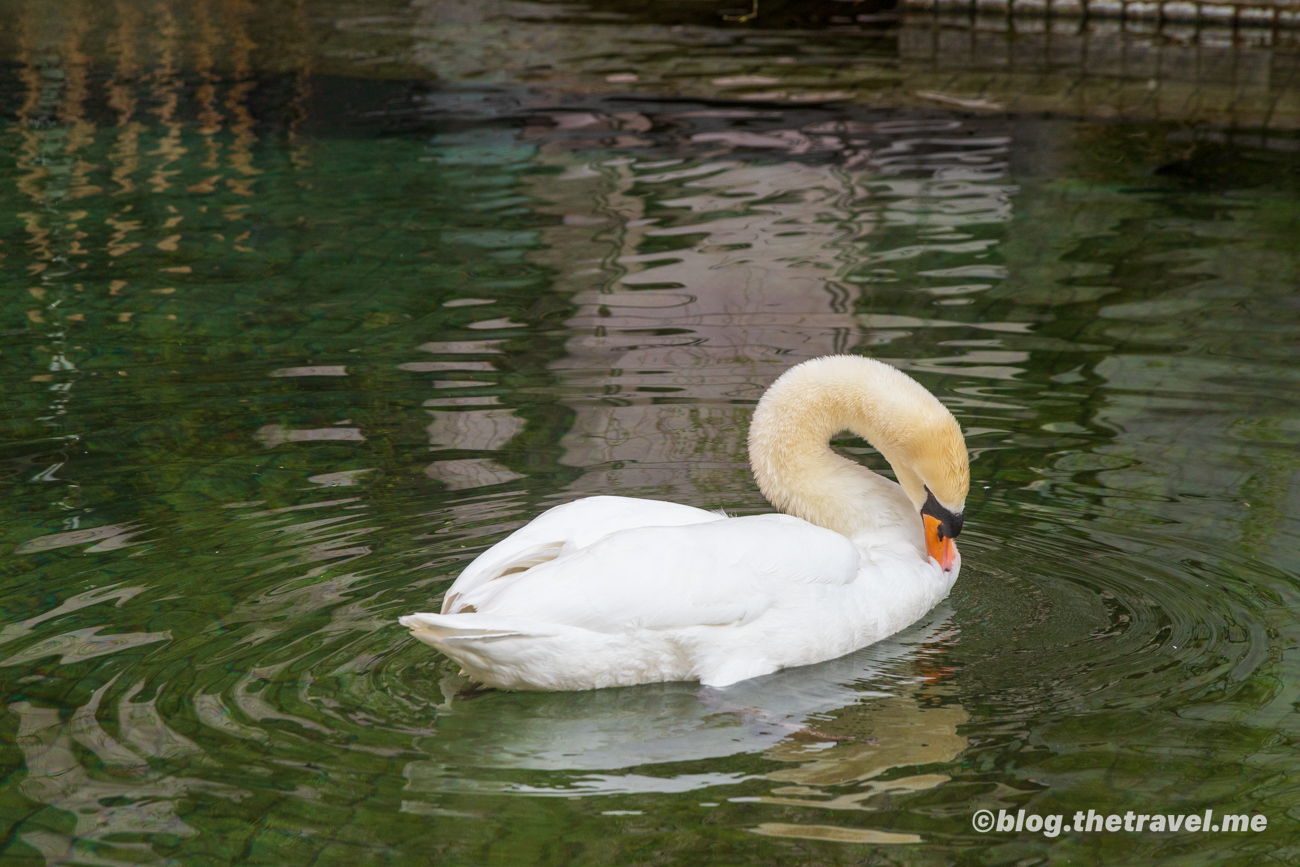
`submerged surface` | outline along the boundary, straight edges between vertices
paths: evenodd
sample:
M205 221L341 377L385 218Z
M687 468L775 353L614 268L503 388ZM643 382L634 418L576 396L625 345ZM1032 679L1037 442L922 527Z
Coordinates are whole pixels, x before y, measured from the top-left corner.
M1155 123L1098 124L763 97L758 74L735 99L555 91L439 66L439 80L372 80L299 66L260 73L248 59L259 35L235 6L199 6L210 18L132 18L127 4L99 19L25 19L0 85L0 390L0 700L0 859L6 864L594 864L1293 863L1300 796L1296 788L1300 382L1300 167L1295 138L1232 135ZM466 561L548 506L597 492L663 498L743 514L767 510L745 467L746 422L760 391L791 363L830 352L864 353L904 368L943 399L968 432L973 474L958 587L924 624L847 658L714 691L684 684L553 695L469 691L450 664L397 626L398 615L431 608ZM1071 814L1263 812L1270 828L1262 834L976 834L970 816L979 809ZM710 49L724 59L802 51L819 37L760 34ZM390 38L412 57L451 50L401 31ZM872 450L847 437L837 445L879 469Z

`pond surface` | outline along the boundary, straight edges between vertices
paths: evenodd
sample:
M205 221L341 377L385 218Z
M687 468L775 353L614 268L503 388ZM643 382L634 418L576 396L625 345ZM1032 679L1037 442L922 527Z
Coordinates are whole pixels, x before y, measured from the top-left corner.
M55 15L17 4L0 79L0 479L0 860L5 864L1255 864L1296 862L1300 566L1300 139L1158 123L1099 123L797 97L757 74L716 85L746 92L702 98L715 63L807 57L836 45L823 31L692 24L672 60L680 88L638 91L614 55L589 53L606 89L559 88L471 67L505 49L398 16L266 19L240 4L120 5ZM430 609L469 559L549 506L599 492L661 498L743 514L768 511L746 468L747 420L762 389L795 361L835 352L866 354L909 371L957 414L973 456L961 577L949 599L908 632L845 658L712 691L684 683L561 695L479 691L395 622L401 614ZM1265 813L1261 834L976 834L970 816L979 809L1068 814L1101 813ZM576 34L608 27L609 12L565 23ZM882 467L864 442L843 438L842 451ZM516 3L521 21L568 9ZM360 32L365 50L319 36Z

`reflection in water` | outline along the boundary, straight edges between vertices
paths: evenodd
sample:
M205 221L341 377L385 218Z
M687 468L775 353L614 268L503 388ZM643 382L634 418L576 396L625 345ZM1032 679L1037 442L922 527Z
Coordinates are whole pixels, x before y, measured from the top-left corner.
M65 831L29 830L20 839L41 854L47 864L84 862L87 855L103 863L127 863L154 860L155 854L148 842L128 842L121 837L167 835L180 838L193 836L197 831L176 817L174 801L187 793L187 780L149 770L146 753L137 753L107 735L93 720L99 694L72 723L62 722L58 710L39 708L20 702L8 708L20 720L16 741L22 752L28 775L18 788L27 799L56 808L76 818L74 828ZM93 780L82 766L73 742L94 754L106 766L124 775L123 781L117 783Z
M410 763L402 773L407 781L403 811L425 815L447 814L446 798L470 795L510 795L566 797L698 792L766 780L776 782L768 795L730 797L731 802L859 811L877 809L881 799L933 789L951 778L930 772L880 779L892 770L952 763L968 745L958 729L969 717L932 675L920 678L908 673L918 659L934 658L953 637L943 621L952 613L941 608L929 620L898 637L825 664L781 672L720 690L689 684L666 684L626 689L554 694L497 694L457 701L455 679L443 681L447 713L439 717L436 733L419 744L431 757ZM762 835L850 842L904 843L921 841L917 835L839 826L770 822L749 829ZM626 770L714 760L759 751L768 761L790 765L761 775L737 773L678 773L669 777ZM566 773L561 784L542 785L483 774L484 769L521 769ZM889 693L863 688L866 683L886 687Z
M893 768L947 763L957 758L967 745L967 739L957 733L957 727L968 719L960 704L921 708L911 696L881 699L853 708L837 717L833 728L837 737L862 741L851 748L818 756L809 763L802 750L778 747L767 754L770 758L803 763L797 768L770 773L769 779L801 785L774 789L773 795L786 797L769 799L769 803L782 803L831 809L862 809L862 802L878 794L894 791L917 791L930 788L949 778L943 775L919 775L893 779L887 782L873 782L874 778ZM817 798L826 793L816 787L842 785L855 782L864 784L864 792L825 799ZM929 692L927 700L936 696Z
M796 33L722 31L703 54L671 54L681 34L660 33L685 89L713 87L709 102L545 92L529 81L398 83L312 75L348 51L351 74L434 48L422 29L382 41L376 13L318 51L307 4L119 3L17 4L0 152L0 280L4 281L0 474L8 483L0 550L0 674L12 859L34 863L423 861L632 863L652 856L706 862L722 840L746 864L857 857L877 843L920 863L947 863L957 847L987 858L1095 858L1094 840L969 839L969 813L988 806L1053 812L1178 804L1284 815L1296 805L1290 789L1296 546L1293 371L1297 261L1293 151L1178 130L825 106L793 99L817 83L763 68L823 47ZM744 512L766 509L744 468L745 424L756 396L789 363L826 352L865 352L910 370L958 414L976 455L964 577L935 623L844 659L715 692L680 683L564 696L468 692L447 661L408 640L394 618L437 595L474 554L553 503L609 490ZM1113 863L1182 858L1185 840L1129 839ZM1204 859L1227 861L1240 839L1206 840ZM1286 861L1289 842L1264 835L1250 842ZM847 437L837 447L870 463L872 450ZM464 33L484 25L482 9L462 9Z
M942 623L937 621L919 625L899 637L831 662L767 676L719 690L686 683L657 685L645 688L518 696L503 694L448 703L449 715L438 719L438 735L423 747L434 754L437 769L452 761L474 766L562 771L614 770L666 763L700 761L765 750L786 742L795 745L781 755L783 761L807 748L810 753L840 741L862 740L858 733L835 733L845 722L842 709L868 695L860 684L887 681L899 690L911 690L915 678L906 676L906 661L922 649L944 639ZM432 764L420 761L413 766L411 778L433 776L418 769ZM469 786L470 782L439 779L438 785ZM442 686L454 696L459 683L451 680ZM462 756L443 755L444 742ZM828 728L827 714L840 713Z
M783 368L802 359L864 348L888 358L879 347L910 335L906 328L942 326L949 323L874 316L861 310L862 285L891 279L893 269L873 266L945 252L985 255L992 239L978 239L967 230L1007 222L1013 186L1005 184L1007 137L972 137L953 120L838 123L733 135L698 133L688 139L708 142L715 155L708 160L612 158L578 163L586 143L609 124L626 125L629 117L558 114L551 119L562 134L541 158L565 170L544 196L562 222L544 236L549 248L588 266L566 266L559 285L577 307L566 357L558 366L569 393L601 396L589 401L570 399L578 414L565 442L567 460L577 466L618 468L584 475L581 491L630 490L671 499L690 496L699 489L750 497L743 435L750 405ZM776 162L747 163L719 157L735 144L779 155ZM925 241L897 246L871 237L881 227L909 227ZM689 111L682 116L711 123L716 116L762 119L764 113ZM788 155L808 153L811 140L834 161L813 165L788 160ZM988 359L988 351L947 358L957 366ZM937 292L953 291L941 273ZM955 367L968 375L994 370ZM898 178L921 171L924 179Z

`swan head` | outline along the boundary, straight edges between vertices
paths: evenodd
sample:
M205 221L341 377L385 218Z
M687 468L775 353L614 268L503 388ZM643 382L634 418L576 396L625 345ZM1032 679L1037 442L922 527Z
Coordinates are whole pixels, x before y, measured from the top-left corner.
M913 393L913 426L901 438L901 443L886 454L901 486L921 517L924 528L927 552L946 571L951 571L957 556L953 540L960 534L964 521L964 507L969 488L969 461L964 439L957 421L941 403L918 384ZM926 399L919 399L919 391Z

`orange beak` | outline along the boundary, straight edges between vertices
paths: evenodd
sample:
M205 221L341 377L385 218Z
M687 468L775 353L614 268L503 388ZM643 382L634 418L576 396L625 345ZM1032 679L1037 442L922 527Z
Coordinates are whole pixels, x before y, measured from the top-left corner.
M944 572L952 570L956 554L955 545L951 537L940 534L940 522L930 515L922 515L925 529L927 551L929 556L938 562Z

